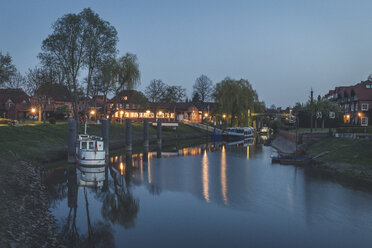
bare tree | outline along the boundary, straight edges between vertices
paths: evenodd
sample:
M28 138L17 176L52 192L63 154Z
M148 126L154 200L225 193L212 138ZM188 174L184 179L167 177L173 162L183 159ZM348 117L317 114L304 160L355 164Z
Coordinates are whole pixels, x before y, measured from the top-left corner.
M205 102L210 100L214 89L212 80L210 80L207 76L203 75L201 75L201 76L197 78L194 85L193 86L193 95L195 95L195 93L198 93L200 101L204 103Z
M163 98L166 92L167 86L166 84L161 81L163 80L157 79L153 79L147 87L146 86L145 93L146 97L152 102L160 102Z
M20 88L24 89L26 85L26 80L24 76L21 73L17 72L10 78L9 82L5 83L5 86L9 88L17 89Z

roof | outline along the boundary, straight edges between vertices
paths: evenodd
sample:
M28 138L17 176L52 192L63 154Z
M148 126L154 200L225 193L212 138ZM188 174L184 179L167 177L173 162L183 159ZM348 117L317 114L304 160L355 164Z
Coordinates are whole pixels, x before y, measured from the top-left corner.
M29 98L29 96L20 88L16 89L12 89L9 88L5 89L0 89L0 104L5 104L9 99L14 103L22 103L24 100L25 102L26 103L30 103Z
M45 95L49 97L51 97L56 101L70 101L73 99L72 98L68 89L65 85L57 84L43 84L45 85L41 85L36 91L35 94L40 95Z
M192 103L181 102L179 103L149 103L148 106L149 107L153 109L164 109L171 110L175 109L178 111L186 111L191 107L197 107Z
M143 93L136 90L124 90L119 93L119 94L115 96L111 99L108 101L111 103L113 103L119 99L118 102L123 101L130 103L139 103L143 104L148 102L148 100L143 94Z

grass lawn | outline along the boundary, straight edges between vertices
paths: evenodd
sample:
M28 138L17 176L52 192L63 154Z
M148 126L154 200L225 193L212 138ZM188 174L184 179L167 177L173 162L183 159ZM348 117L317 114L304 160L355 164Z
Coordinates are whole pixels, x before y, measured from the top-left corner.
M352 164L356 164L365 166L372 167L372 151L371 153L372 145L372 141L362 140L347 139L331 137L327 137L317 142L312 144L308 144L303 147L308 154L312 156L319 154L325 151L329 151L330 152L318 158L322 161L335 162L343 162Z
M29 126L20 126L14 127L4 126L0 126L0 158L12 161L19 160L35 160L40 161L60 158L66 155L67 151L67 141L68 127L66 123L62 123L58 125L44 124ZM177 131L167 127L163 127L162 134L163 139L173 139L177 137L180 139L192 137L201 137L203 133L191 127L181 124L180 125ZM125 137L125 126L122 124L112 124L109 131L110 139L110 143L122 143L124 147ZM143 136L143 123L133 123L132 129L133 131L133 140L141 140ZM101 135L101 125L97 124L90 124L87 128L87 133L94 135ZM149 130L150 138L156 138L156 127L149 126ZM80 127L80 133L83 133L83 127Z

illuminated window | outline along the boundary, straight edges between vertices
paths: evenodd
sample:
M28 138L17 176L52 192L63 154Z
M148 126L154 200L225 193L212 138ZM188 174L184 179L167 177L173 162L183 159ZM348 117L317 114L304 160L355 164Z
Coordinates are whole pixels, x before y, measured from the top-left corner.
M125 117L128 118L129 117L129 113L127 112L125 112Z
M175 114L173 113L171 113L170 116L170 118L174 118Z

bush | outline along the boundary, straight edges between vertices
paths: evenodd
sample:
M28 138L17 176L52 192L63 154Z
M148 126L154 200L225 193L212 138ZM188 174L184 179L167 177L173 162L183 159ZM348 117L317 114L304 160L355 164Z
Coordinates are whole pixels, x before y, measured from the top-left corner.
M372 126L363 127L361 126L347 126L349 127L343 126L345 127L340 127L336 129L336 132L339 133L372 133Z
M49 123L52 124L56 124L56 119L53 117L52 117L48 119Z
M13 121L11 119L1 118L0 119L0 124L8 124L8 123Z

